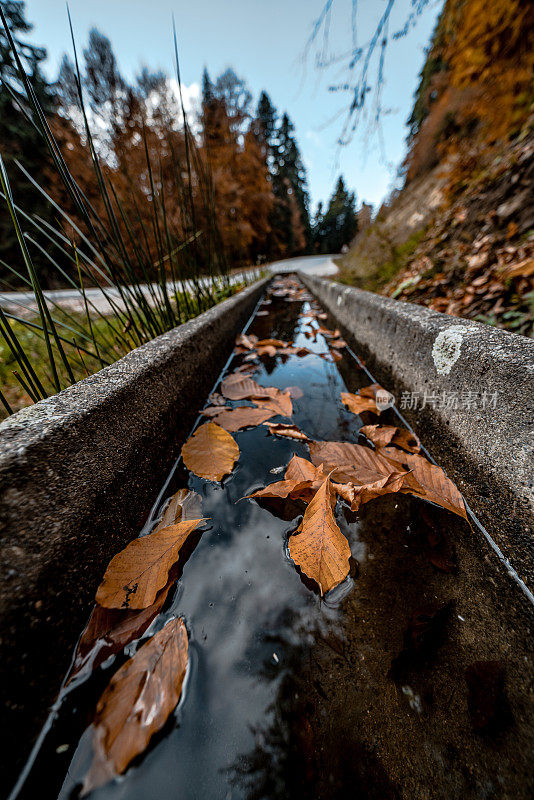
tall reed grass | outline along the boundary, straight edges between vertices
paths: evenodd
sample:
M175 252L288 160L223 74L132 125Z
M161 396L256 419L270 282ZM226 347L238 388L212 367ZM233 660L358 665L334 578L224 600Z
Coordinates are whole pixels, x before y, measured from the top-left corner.
M150 193L140 197L139 202L150 204L150 214L137 213L135 221L124 207L113 184L112 172L103 164L90 127L73 35L78 101L83 120L84 136L98 187L100 213L96 209L72 175L30 82L1 8L0 17L18 69L19 88L4 84L30 125L34 125L45 140L54 169L68 199L68 209L63 208L18 163L18 167L49 202L59 223L55 226L26 209L21 198L14 197L0 151L0 195L11 218L20 249L20 265L3 264L4 269L33 293L37 314L32 317L23 306L20 314L0 309L0 336L14 366L13 373L25 394L34 403L72 384L81 375L97 371L132 349L191 318L231 292L229 276L215 214L212 183L188 121L183 101L175 34L176 71L183 122L185 159L181 159L171 147L173 186L170 198L164 193L160 165L154 163L144 129L144 148ZM46 297L35 266L36 259L47 259L63 283L78 293L81 313L70 313ZM100 288L112 313L103 313L85 289L88 284ZM21 330L27 330L42 340L38 365ZM171 225L170 203L180 205L181 232ZM14 412L5 394L0 391L0 401L8 414ZM199 216L205 222L201 228L197 221Z

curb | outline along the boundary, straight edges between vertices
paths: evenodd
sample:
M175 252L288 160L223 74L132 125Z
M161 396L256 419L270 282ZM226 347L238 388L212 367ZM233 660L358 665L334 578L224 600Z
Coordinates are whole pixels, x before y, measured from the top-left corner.
M2 729L2 753L10 755L9 768L16 769L15 761L25 755L68 668L76 640L87 619L95 592L109 559L139 533L152 504L197 415L198 404L206 397L233 347L235 337L249 317L270 278L265 278L192 320L139 347L115 363L58 394L14 415L0 425L0 531L3 557L0 572L0 659L2 666L2 701L6 712Z
M397 407L422 439L433 458L441 464L459 487L477 516L530 590L534 590L534 340L480 323L453 317L421 307L300 273L299 278L336 319L378 381L395 394Z

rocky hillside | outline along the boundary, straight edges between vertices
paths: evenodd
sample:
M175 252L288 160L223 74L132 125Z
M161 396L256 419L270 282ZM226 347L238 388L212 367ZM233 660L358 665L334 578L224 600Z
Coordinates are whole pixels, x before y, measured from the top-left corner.
M410 122L409 150L405 165L405 187L385 203L370 226L359 232L349 253L341 260L341 281L425 305L450 314L478 319L528 335L534 335L534 143L532 70L534 66L534 21L527 14L529 3L519 0L491 2L489 12L477 16L478 0L448 0L440 17L422 73Z

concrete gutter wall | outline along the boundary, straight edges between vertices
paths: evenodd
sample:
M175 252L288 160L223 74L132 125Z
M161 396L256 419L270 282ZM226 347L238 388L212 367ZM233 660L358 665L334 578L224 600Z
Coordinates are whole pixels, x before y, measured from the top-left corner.
M480 520L530 589L534 587L534 341L484 324L457 318L318 278L300 274L300 278L326 308L336 317L358 354L379 382L396 396L398 408L422 438L426 448L456 482ZM402 408L403 392L417 393L418 409ZM448 404L434 401L422 409L425 392L428 397L448 398ZM487 408L481 408L484 391ZM494 392L498 401L493 409Z
M232 349L235 336L251 314L269 279L265 279L181 326L134 350L116 363L58 394L12 416L0 425L0 534L2 542L2 562L0 576L0 650L2 707L7 711L3 719L0 749L11 769L26 755L68 668L75 642L87 618L97 586L111 557L139 532L163 482L205 398Z

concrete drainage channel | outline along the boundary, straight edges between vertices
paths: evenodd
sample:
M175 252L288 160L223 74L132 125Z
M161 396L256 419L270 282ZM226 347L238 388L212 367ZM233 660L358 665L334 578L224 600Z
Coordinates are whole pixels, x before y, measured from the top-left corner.
M87 617L93 594L109 558L139 531L170 466L230 350L234 340L268 283L264 281L133 353L107 369L56 397L16 416L0 429L0 516L6 561L2 584L2 687L9 712L2 749L11 775L18 756L25 756L68 665L75 641ZM472 579L473 595L489 581L495 608L502 604L504 621L513 620L513 646L523 653L532 619L528 585L532 575L532 491L527 476L532 459L525 406L532 397L532 343L518 337L302 275L303 281L335 319L372 375L396 395L398 406L432 454L456 481L483 525L461 546L466 552L464 570L480 571ZM370 767L370 781L387 797L418 795L390 793ZM498 391L496 408L476 408L484 392L491 397ZM420 702L409 686L401 687L414 710ZM434 408L443 392L456 401ZM509 559L511 576L503 575L503 559ZM494 543L493 551L481 529ZM495 636L488 621L488 637ZM328 657L336 661L335 648Z
M394 394L398 411L416 431L420 431L427 450L457 484L480 521L513 571L526 596L532 601L534 586L534 341L472 321L454 318L422 307L401 302L318 278L299 274L302 281L336 319L377 381Z

